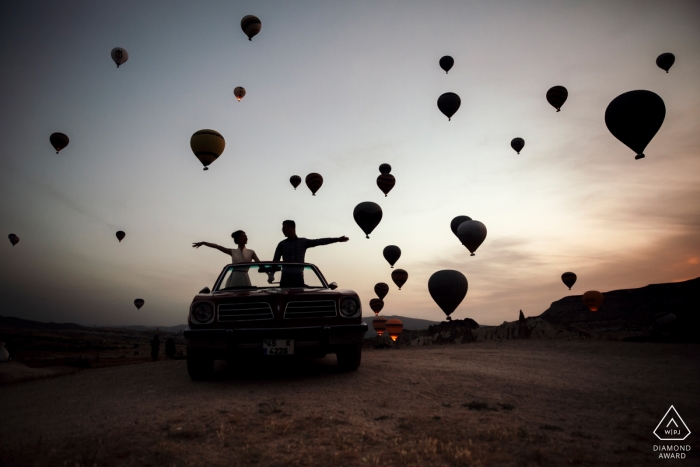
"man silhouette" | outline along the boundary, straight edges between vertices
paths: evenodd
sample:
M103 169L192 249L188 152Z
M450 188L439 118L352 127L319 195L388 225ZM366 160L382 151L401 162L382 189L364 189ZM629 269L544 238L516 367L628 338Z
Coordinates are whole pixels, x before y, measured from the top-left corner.
M293 262L300 263L305 262L305 255L306 249L321 245L325 245L337 242L348 242L348 237L343 236L335 238L310 239L304 238L300 238L296 235L295 224L294 220L284 220L282 227L282 232L287 238L279 243L274 254L273 261ZM280 287L304 287L303 267L287 266L283 268L280 283Z

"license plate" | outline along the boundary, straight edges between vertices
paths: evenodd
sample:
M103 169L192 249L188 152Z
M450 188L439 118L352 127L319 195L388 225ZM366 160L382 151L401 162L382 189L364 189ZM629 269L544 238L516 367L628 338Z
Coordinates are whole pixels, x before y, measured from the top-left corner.
M294 340L280 339L268 339L263 341L263 355L290 355L294 354Z

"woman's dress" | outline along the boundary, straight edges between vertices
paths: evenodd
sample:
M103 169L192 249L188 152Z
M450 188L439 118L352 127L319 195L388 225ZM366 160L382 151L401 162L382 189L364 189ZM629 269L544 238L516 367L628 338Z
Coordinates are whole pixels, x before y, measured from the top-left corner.
M230 287L251 286L251 282L248 273L248 267L241 267L239 266L234 269L228 279L225 286L226 288ZM232 249L231 252L232 262L234 266L238 263L245 263L252 262L254 251L244 247L242 250L238 248Z

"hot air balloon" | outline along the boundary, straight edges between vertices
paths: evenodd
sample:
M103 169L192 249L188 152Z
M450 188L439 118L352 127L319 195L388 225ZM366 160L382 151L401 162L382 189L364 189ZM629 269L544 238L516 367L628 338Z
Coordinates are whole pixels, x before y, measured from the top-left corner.
M375 284L374 289L375 293L378 297L378 298L383 300L383 298L387 295L389 291L389 286L385 283L382 282Z
M117 231L116 234L116 236L120 243L125 237L125 232L121 231Z
M145 302L143 299L138 298L134 300L134 303L137 308L138 309L139 309L143 306Z
M52 146L56 149L56 154L60 154L58 153L69 144L69 140L68 136L62 133L54 133L50 135L50 142Z
M391 319L385 322L385 327L386 331L390 336L393 341L396 341L403 329L403 323L398 319Z
M665 70L667 74L669 70L674 63L675 62L675 58L674 54L670 53L663 53L657 57L656 62L658 67Z
M448 117L448 121L451 120L451 116L455 114L459 108L461 104L461 99L457 94L450 92L441 95L438 99L437 103L438 107L442 113Z
M611 101L605 112L605 123L611 133L619 140L636 153L635 159L638 160L645 157L643 151L660 128L664 120L666 111L663 100L656 94L650 91L642 90L635 90L620 95Z
M386 173L388 174L380 174L378 177L376 182L381 191L387 196L389 191L394 187L395 183L395 178L393 175Z
M583 294L582 298L584 303L589 309L592 312L597 312L600 308L603 301L603 294L597 291L588 291Z
M388 163L384 163L379 166L379 170L381 174L388 174L390 173L392 169L390 165Z
M242 98L246 95L246 90L242 87L239 86L239 87L234 88L234 92L233 90L234 95L237 99L240 102Z
M388 261L392 268L401 255L401 251L399 247L394 245L389 245L383 249L383 254L384 258Z
M221 134L213 130L207 129L196 131L191 137L190 144L192 151L204 166L204 170L208 170L208 166L218 158L223 153L225 146L225 140Z
M467 279L461 272L454 270L442 270L434 273L430 278L428 284L429 293L438 306L440 307L447 316L447 321L451 320L450 314L457 308L467 294L468 288L468 283Z
M111 57L116 64L119 69L119 66L127 61L129 57L128 52L124 49L120 47L116 47L111 50Z
M391 277L394 283L398 286L399 290L401 290L401 288L405 283L406 282L408 277L408 273L405 270L401 269L397 269L391 273Z
M523 149L525 142L522 138L516 137L511 142L511 147L519 154L522 149Z
M301 177L297 175L294 175L290 177L290 182L294 188L296 191L296 189L299 185L301 182Z
M375 315L378 315L381 310L383 309L384 303L382 299L376 298L374 298L370 300L369 304L371 309L374 311Z
M382 336L385 330L385 326L387 321L387 319L383 317L377 317L373 319L372 325L376 332L377 332L378 336Z
M564 284L571 290L571 288L575 283L577 279L577 277L575 273L571 272L566 272L562 274L561 278Z
M368 239L369 235L379 223L381 221L383 213L381 207L376 203L367 201L360 203L354 208L353 215L355 221L365 233Z
M453 67L454 63L454 59L450 56L444 56L440 59L439 64L440 66L446 73L447 74L449 70Z
M559 112L561 108L566 101L568 96L568 92L566 88L562 86L554 86L547 91L546 96L547 101Z
M8 237L13 247L14 246L20 241L18 240L20 240L18 236L12 233L8 235ZM376 291L376 286L375 289Z
M316 173L311 173L306 176L305 181L307 186L311 191L313 196L315 196L316 192L319 190L323 183L323 178L320 174Z
M487 230L484 224L475 220L469 220L471 221L466 221L459 225L458 230L458 237L464 246L471 252L471 256L475 256L475 252L485 239L487 234Z
M253 37L259 33L261 29L261 23L260 19L253 15L247 15L242 18L241 23L241 27L243 31L248 37L251 42Z
M457 230L460 224L466 221L471 220L473 220L471 218L467 216L462 215L456 217L451 221L450 226L451 229L455 236L459 236Z

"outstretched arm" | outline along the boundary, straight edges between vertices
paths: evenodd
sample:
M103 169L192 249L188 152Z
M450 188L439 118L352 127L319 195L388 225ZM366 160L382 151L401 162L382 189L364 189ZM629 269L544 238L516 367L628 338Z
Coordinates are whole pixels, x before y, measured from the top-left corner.
M309 248L317 246L325 245L338 242L346 242L350 239L345 236L334 238L327 238L307 240L306 248Z
M216 249L230 256L231 254L231 249L226 248L219 245L207 242L198 242L191 245L195 248L199 248L201 246L205 246Z

